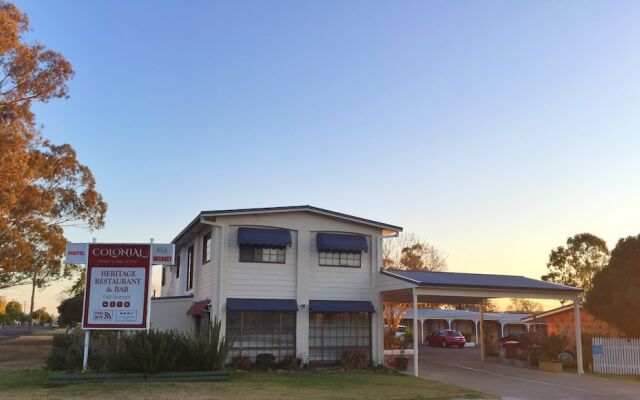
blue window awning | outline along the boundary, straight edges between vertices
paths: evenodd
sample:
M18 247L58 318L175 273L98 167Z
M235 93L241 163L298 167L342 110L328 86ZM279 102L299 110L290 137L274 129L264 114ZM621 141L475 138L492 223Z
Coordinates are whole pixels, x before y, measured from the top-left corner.
M339 234L329 233L318 233L316 239L318 251L325 252L353 252L355 253L363 251L368 252L368 245L366 237L362 235Z
M255 299L227 298L227 311L297 311L298 308L296 300L290 299Z
M267 248L284 248L293 244L290 230L277 228L276 229L260 228L240 227L238 230L238 246L249 246Z
M351 301L329 300L309 300L309 312L364 312L371 313L375 312L373 304L368 301Z

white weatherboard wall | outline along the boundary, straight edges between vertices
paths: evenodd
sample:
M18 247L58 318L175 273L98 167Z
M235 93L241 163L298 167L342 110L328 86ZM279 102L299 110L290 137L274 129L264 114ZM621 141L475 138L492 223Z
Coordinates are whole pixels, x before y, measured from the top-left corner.
M181 269L179 281L175 279L175 268L167 276L167 284L161 290L162 296L193 294L192 302L208 298L212 300L212 317L217 316L222 322L224 330L226 319L226 298L295 299L299 306L296 324L296 343L298 355L305 358L309 355L308 346L309 300L352 300L371 301L378 312L379 298L377 288L377 282L382 259L380 245L381 229L358 223L302 211L294 212L217 216L211 225L197 224L178 244L181 250ZM286 262L282 264L258 263L239 263L239 249L237 243L237 228L243 227L282 228L291 230L292 246L286 249ZM361 268L319 266L316 244L316 232L327 232L365 235L369 245L369 252L362 254L362 264ZM186 280L187 248L194 243L195 278L193 291L185 292ZM202 265L202 234L213 228L213 247L212 262ZM381 319L376 312L372 320L372 336L373 356L374 362L383 361L376 350L376 344L379 340L379 329L375 329Z
M160 330L175 330L185 332L190 332L194 327L193 319L185 313L192 304L193 298L156 298L151 300L150 319L150 328Z

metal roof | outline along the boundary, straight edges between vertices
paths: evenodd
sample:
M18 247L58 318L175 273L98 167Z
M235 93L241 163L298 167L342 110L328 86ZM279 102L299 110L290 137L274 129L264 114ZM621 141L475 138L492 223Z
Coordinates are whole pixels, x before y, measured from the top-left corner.
M395 270L383 269L380 273L390 276L421 286L426 286L468 288L503 289L506 290L526 290L544 292L553 292L574 293L581 292L581 289L520 276L489 274L460 273L450 272L432 272L408 270Z
M480 316L479 312L475 311L463 310L428 309L427 309L418 309L417 311L419 319L446 319L469 320L479 320ZM502 313L490 312L485 312L482 317L486 320L502 321L509 323L521 323L523 318L530 316L532 314L514 313L510 313L506 312ZM405 319L413 319L413 310L409 309L405 313L403 317Z
M201 217L225 215L260 214L269 213L290 212L305 211L330 216L380 228L398 232L402 232L403 228L398 226L388 224L347 214L342 213L321 208L309 205L302 205L298 206L287 206L275 207L255 208L216 210L202 211L175 237L171 243L176 243L196 225L199 223Z

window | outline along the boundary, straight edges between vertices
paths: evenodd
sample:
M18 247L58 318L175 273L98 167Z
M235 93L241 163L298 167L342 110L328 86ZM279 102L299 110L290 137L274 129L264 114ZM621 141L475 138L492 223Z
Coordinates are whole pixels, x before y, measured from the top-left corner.
M295 355L296 329L296 312L288 311L229 311L227 315L226 335L235 339L229 355L233 358L239 356L248 356L254 360L257 355L263 353L273 354L277 361L281 361L284 357Z
M356 267L356 268L361 266L361 253L345 252L319 252L319 265L324 266Z
M188 291L193 289L193 284L194 262L194 248L195 247L191 246L188 248L187 255L187 269L186 290Z
M369 313L346 312L344 313L309 313L309 358L311 362L322 363L335 363L341 361L344 351L349 350L358 350L370 358L371 354L371 318Z
M202 242L203 246L202 251L202 262L203 264L207 263L211 261L212 249L212 235L211 231L208 231L203 237Z
M161 285L164 286L166 285L166 267L163 266L162 269L162 281Z
M247 246L240 246L240 262L270 263L279 263L284 264L285 260L286 248L266 248Z
M177 280L180 276L180 255L177 255L176 258L176 278ZM179 250L178 251L179 253Z

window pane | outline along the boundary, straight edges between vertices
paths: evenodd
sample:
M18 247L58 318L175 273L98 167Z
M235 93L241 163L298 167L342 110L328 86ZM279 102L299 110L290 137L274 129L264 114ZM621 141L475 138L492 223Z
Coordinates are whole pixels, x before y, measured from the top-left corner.
M270 263L285 263L286 257L286 249L274 248L261 248L249 246L240 246L240 262Z
M319 265L324 266L333 266L356 267L361 267L361 253L334 252L319 252Z
M309 328L309 354L311 362L325 362L334 363L339 362L345 350L359 350L369 358L371 354L371 319L369 313L310 313Z
M256 311L233 311L227 313L227 336L235 338L230 354L231 358L239 356L249 356L254 362L257 355L263 353L273 354L277 361L295 354L295 324L296 312Z

